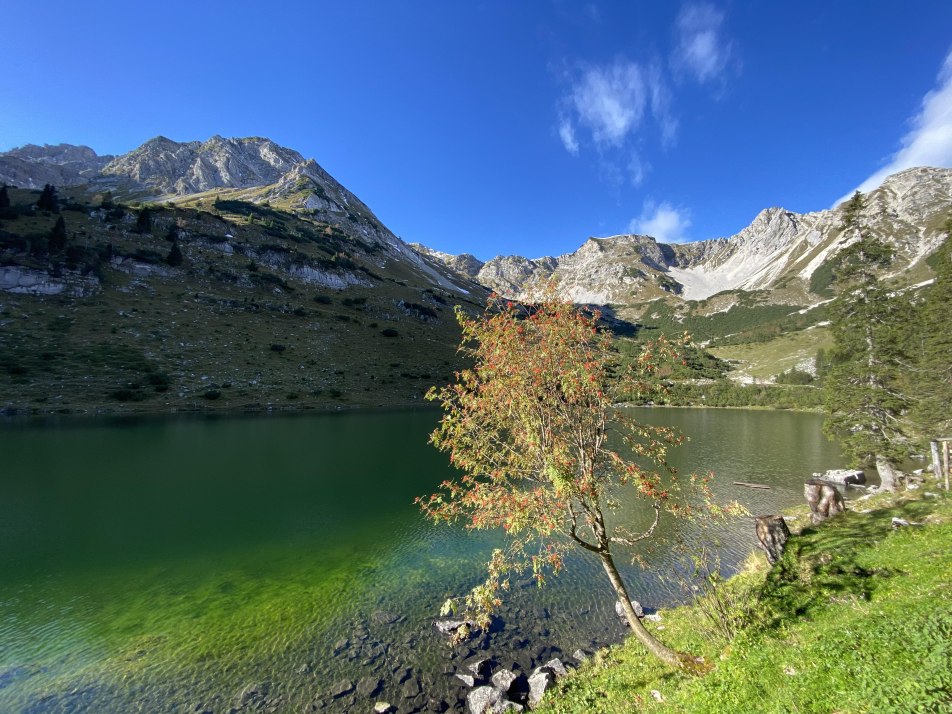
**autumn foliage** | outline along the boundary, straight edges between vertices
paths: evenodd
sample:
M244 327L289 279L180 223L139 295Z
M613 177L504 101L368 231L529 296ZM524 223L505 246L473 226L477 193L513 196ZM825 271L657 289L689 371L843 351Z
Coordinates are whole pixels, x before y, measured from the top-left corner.
M560 571L566 549L579 546L599 557L620 600L627 606L629 598L613 561L612 547L630 547L652 535L660 519L667 515L690 516L708 502L706 478L681 481L665 460L669 449L683 440L673 429L643 424L615 406L618 395L647 402L659 387L653 376L662 362L676 357L676 346L662 338L645 346L633 364L622 370L610 333L598 328L599 313L582 311L555 298L550 291L539 303L524 307L493 297L484 315L474 319L456 310L463 333L463 349L474 366L457 374L455 384L429 390L428 398L440 402L445 414L430 439L462 474L457 480L444 481L438 493L417 500L426 515L437 521L460 522L473 529L505 529L509 546L495 551L489 563L487 580L463 598L447 601L446 609L462 607L477 623L485 624L512 572L531 569L541 585L546 573ZM606 524L605 516L623 490L634 491L654 508L652 524L639 532ZM636 635L662 659L683 667L685 656L667 649L647 632L632 612L629 618Z

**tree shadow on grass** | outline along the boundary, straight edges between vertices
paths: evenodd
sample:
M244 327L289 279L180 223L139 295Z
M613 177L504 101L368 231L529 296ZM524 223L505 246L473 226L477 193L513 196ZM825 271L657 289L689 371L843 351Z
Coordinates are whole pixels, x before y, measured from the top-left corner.
M804 529L799 536L791 538L782 557L767 576L760 597L764 618L761 624L766 628L772 628L791 618L809 618L813 612L834 602L868 601L884 580L902 572L884 568L869 569L859 564L862 554L895 531L891 520L895 517L918 522L934 509L928 502L910 501L896 506L866 513L848 512L829 520L818 526Z

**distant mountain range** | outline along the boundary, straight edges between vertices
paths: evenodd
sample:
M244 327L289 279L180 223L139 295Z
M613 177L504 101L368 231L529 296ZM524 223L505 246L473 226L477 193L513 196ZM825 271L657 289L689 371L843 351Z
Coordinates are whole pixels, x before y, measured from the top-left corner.
M517 256L501 256L484 263L467 254L454 256L413 245L416 249L506 296L528 299L543 281L556 280L563 295L578 302L623 305L640 303L661 297L677 296L687 300L703 300L725 291L775 291L778 302L809 303L827 295L830 259L856 237L843 234L840 208L799 215L781 208L766 208L746 228L732 237L672 245L664 244L647 235L624 235L589 239L572 254L534 259ZM893 175L869 195L858 222L896 248L896 260L889 274L898 275L910 271L936 248L944 236L940 227L952 209L952 169L914 168Z
M537 259L503 255L484 263L469 254L450 255L399 240L362 201L309 158L264 138L215 138L179 143L160 136L121 156L100 156L85 146L25 146L0 154L0 184L10 185L12 207L0 215L0 363L0 408L23 410L29 403L127 409L139 397L152 409L249 404L406 403L418 399L429 383L445 378L457 363L458 331L450 307L480 310L490 289L514 299L530 300L543 282L553 280L566 299L603 306L622 325L667 329L688 326L709 341L772 325L779 332L822 325L822 310L810 311L833 296L832 258L854 238L841 231L842 208L803 214L768 207L735 236L679 245L664 244L645 234L590 238L571 254ZM892 176L868 196L859 223L894 246L897 259L884 277L899 289L931 278L926 258L941 243L943 222L952 212L952 170L917 167ZM69 239L65 249L53 249L48 237L58 217L34 207L41 186L56 185ZM107 357L113 347L127 350L133 362L167 376L175 388L149 393L142 378ZM797 364L808 363L823 335L801 343ZM169 265L167 255L173 242L185 258L181 266ZM82 358L70 368L59 358L65 347ZM302 389L299 381L319 368L321 374ZM46 393L63 383L59 397ZM265 356L271 378L260 370Z

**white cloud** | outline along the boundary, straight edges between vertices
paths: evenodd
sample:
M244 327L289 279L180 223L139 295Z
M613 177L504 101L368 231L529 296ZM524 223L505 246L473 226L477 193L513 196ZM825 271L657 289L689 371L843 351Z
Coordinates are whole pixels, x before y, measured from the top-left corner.
M673 207L668 201L657 204L650 199L645 201L641 215L629 223L629 232L639 234L649 235L664 243L682 243L688 240L686 232L691 225L690 212L686 209Z
M580 140L589 137L601 153L614 149L626 149L626 143L639 132L647 116L655 117L661 132L663 146L673 145L679 123L671 114L671 94L659 64L647 65L618 59L613 64L587 67L576 74L567 73L570 88L563 98L558 130L559 137L568 152L576 156L580 150Z
M580 124L588 128L597 144L602 145L620 146L630 132L638 127L643 117L647 98L645 84L641 68L638 64L619 61L608 67L593 67L588 69L572 89L571 102Z
M628 166L629 174L632 185L637 187L641 185L646 177L651 165L636 154L632 154Z
M937 79L937 87L924 96L919 113L909 121L913 128L901 139L901 147L889 160L886 165L862 182L856 189L865 193L877 188L889 175L908 168L920 166L952 167L952 50L945 59ZM854 193L851 191L837 201L835 205L848 198Z
M650 105L652 114L658 122L662 132L662 145L668 147L674 144L678 127L678 120L671 115L671 93L664 78L660 65L656 63L650 66L647 71L647 82L650 94Z
M574 127L569 119L563 117L560 122L559 131L559 135L566 150L573 155L578 155L579 147L575 134Z
M681 10L676 21L677 40L672 62L676 70L685 71L691 74L702 84L719 78L726 68L732 51L731 43L723 36L722 29L724 15L708 3L687 3Z

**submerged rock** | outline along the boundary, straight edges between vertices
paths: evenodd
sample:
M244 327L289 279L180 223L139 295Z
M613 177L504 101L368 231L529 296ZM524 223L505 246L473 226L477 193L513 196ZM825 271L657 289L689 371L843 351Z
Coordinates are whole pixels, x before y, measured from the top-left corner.
M329 692L330 696L335 699L342 697L354 691L355 687L353 682L349 680L340 680L332 686Z
M634 610L637 617L642 618L646 615L641 604L635 600L629 600ZM620 601L616 601L615 606L615 610L617 615L624 620L626 617L622 603Z
M384 682L383 680L375 677L364 677L357 683L356 690L357 694L362 697L369 698L374 696L382 689Z

